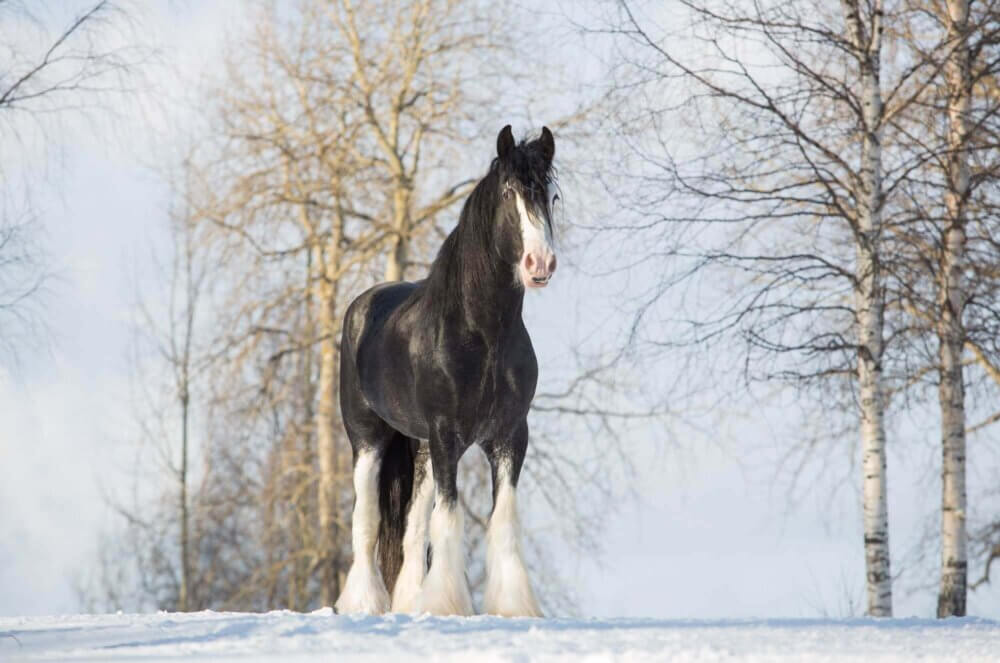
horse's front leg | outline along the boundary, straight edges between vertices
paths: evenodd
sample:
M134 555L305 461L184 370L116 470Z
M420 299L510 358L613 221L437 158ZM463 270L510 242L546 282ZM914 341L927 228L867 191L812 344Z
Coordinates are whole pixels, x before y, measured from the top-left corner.
M488 527L486 540L487 552L487 574L484 607L486 613L510 617L518 616L543 617L532 589L522 552L521 533L516 500L516 487L527 448L528 430L525 421L510 438L484 445L492 469L494 504Z
M438 615L457 615L468 616L474 613L465 572L464 529L463 511L458 501L457 476L458 460L464 448L455 434L432 434L430 442L431 461L435 490L435 503L430 521L431 565L423 584L420 596L420 611Z

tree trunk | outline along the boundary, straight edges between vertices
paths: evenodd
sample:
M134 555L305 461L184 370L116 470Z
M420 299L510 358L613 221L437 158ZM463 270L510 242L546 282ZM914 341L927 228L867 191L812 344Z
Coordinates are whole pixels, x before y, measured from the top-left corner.
M178 599L178 611L185 612L189 610L190 557L189 550L189 516L187 492L188 457L189 401L186 375L180 396L182 413L181 452L181 460L179 474L180 542L181 572L181 578Z
M938 327L940 371L939 391L942 425L942 521L941 528L942 564L937 613L938 617L964 616L966 612L967 576L966 524L966 496L964 380L962 362L965 333L963 318L965 299L962 277L966 241L964 205L969 186L969 170L965 149L971 91L970 53L967 38L969 0L947 0L949 44L952 48L944 67L948 94L948 190L946 194L947 224L943 232L938 297Z
M336 338L339 327L337 317L337 269L339 265L340 243L343 231L343 219L334 220L331 239L325 256L321 255L315 262L320 271L317 281L317 301L320 338L320 364L316 420L317 450L320 470L319 487L319 535L321 543L321 602L323 606L332 606L340 592L337 553L339 538L336 531L337 485L339 467L335 428L337 419L338 393L337 389L338 361Z
M879 253L882 217L881 123L883 114L880 84L880 64L882 33L882 6L880 0L871 9L869 25L864 25L857 1L843 0L845 20L860 60L863 109L863 138L861 158L861 189L858 196L858 225L856 239L856 274L855 299L858 329L858 376L860 399L863 488L863 517L867 599L867 615L881 617L892 616L892 605L887 500L886 444L882 379L884 285Z
M404 279L407 260L407 243L400 230L397 234L392 238L387 256L387 263L384 277L385 281L399 281Z
M336 373L336 351L333 339L327 335L332 334L334 327L326 314L320 322L320 332L324 337L320 344L320 367L318 405L316 413L317 447L320 468L319 491L319 524L322 554L321 587L321 601L323 606L332 606L338 594L333 560L336 537L334 531L335 524L334 513L336 502L336 447L333 426L335 419L336 397L335 379ZM324 287L319 305L320 309L332 309L328 287Z
M197 298L197 288L194 281L193 266L194 245L190 226L185 220L183 265L184 275L184 332L182 349L179 357L174 353L175 368L179 371L179 400L181 408L181 460L179 474L180 543L181 579L178 598L178 610L184 612L190 610L191 571L188 490L189 418L190 408L191 357L194 328L195 307Z
M387 258L385 281L397 281L405 279L408 258L411 227L409 206L410 194L405 176L398 176L393 200L394 220L394 234L391 240Z

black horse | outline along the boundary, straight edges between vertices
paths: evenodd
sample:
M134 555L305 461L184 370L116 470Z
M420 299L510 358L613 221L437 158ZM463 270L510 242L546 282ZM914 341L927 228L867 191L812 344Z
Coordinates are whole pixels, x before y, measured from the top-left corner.
M551 132L543 127L540 138L516 144L509 125L498 134L496 158L464 204L457 227L448 235L425 281L380 284L359 296L346 311L341 350L341 410L354 453L355 503L352 528L354 561L336 606L339 613L423 612L468 615L474 612L464 571L463 522L456 481L458 460L473 443L481 446L491 464L494 503L487 534L487 584L484 600L486 613L510 616L541 616L522 558L515 493L528 442L527 413L536 388L537 362L522 316L524 289L545 287L557 266L552 246L552 209L557 200L552 167L555 146ZM426 551L429 519L431 554Z

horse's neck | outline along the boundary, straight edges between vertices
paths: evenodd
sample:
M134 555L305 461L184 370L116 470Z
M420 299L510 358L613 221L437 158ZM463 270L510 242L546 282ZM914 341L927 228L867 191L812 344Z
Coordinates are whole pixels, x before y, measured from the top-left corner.
M520 324L523 306L524 289L515 288L512 284L499 285L489 288L477 288L475 292L465 292L461 304L467 324L488 335L500 336Z
M445 264L435 264L433 269L442 271L428 279L438 285L431 297L447 300L436 304L445 310L460 311L459 319L462 323L483 333L500 335L520 323L523 305L524 289L517 284L510 266L498 262L495 255L485 254L490 262L488 267L466 259L475 248L463 247L460 242L453 250Z

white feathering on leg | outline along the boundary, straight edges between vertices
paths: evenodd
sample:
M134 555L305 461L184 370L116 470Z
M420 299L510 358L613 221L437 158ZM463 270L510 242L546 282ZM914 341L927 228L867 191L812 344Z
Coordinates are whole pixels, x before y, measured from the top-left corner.
M375 559L375 551L380 518L378 499L378 481L379 459L377 454L369 451L359 455L354 470L354 484L356 499L352 519L352 544L354 559L341 594L334 606L339 614L359 613L376 615L385 613L389 608L389 597Z
M463 539L464 519L461 508L456 504L449 505L438 494L430 523L430 534L432 550L432 562L420 594L420 611L438 615L455 615L468 616L474 613L465 573L465 563Z
M500 471L498 475L497 493L494 508L489 522L486 539L487 553L487 579L484 601L485 613L510 617L518 616L535 617L543 616L533 592L522 555L520 526L517 512L515 487L510 483L507 471Z
M392 611L402 613L419 613L421 588L425 577L427 550L428 523L430 516L430 509L433 503L434 484L430 459L426 464L426 470L422 480L414 494L408 513L403 541L403 563L393 591L392 600Z

